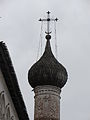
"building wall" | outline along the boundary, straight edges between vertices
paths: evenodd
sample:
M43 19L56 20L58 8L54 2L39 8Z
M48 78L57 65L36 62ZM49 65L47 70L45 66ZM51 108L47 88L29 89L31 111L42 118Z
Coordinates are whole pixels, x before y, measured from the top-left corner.
M15 109L11 98L7 87L2 73L0 69L0 120L19 120L18 117L18 116Z

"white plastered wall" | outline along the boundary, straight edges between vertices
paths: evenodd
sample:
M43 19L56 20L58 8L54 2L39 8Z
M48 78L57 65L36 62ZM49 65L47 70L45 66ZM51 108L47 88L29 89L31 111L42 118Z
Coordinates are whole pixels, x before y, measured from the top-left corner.
M7 106L9 108L10 112L10 120L19 120L19 119L14 106L10 95L7 87L2 73L0 68L0 94L3 94L5 98L5 109L7 109ZM6 110L5 113L2 114L6 114ZM0 102L4 102L2 101L0 101ZM2 109L4 109L3 107Z

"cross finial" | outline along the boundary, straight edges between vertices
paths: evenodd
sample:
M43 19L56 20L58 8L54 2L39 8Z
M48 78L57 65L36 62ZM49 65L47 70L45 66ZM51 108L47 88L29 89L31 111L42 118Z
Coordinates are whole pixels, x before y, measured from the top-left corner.
M47 19L41 19L40 17L39 21L46 21L47 23L47 31L45 32L48 36L49 35L51 34L50 27L50 21L57 21L58 19L57 18L55 19L50 18L50 11L48 11L47 14Z
M47 13L50 14L49 10Z

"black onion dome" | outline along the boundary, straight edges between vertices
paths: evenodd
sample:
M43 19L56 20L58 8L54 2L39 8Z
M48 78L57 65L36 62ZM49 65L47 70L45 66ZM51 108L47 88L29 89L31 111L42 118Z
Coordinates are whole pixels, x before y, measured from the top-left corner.
M51 85L56 86L62 88L65 84L67 80L67 72L65 68L57 61L53 54L51 50L50 41L48 38L47 41L45 51L41 58L31 67L28 73L28 79L30 84L34 89L37 86L47 85Z

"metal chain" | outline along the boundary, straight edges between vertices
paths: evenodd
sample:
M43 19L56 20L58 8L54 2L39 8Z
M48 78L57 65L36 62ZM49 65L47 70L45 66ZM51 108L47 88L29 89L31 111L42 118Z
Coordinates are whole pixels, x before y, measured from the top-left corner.
M43 20L41 23L41 28L40 35L39 44L38 48L36 62L38 60L39 56L40 53L42 56L42 39L43 33L42 35L43 31Z
M55 38L55 49L56 59L58 57L57 48L57 43L56 30L56 21L54 21L54 26Z

